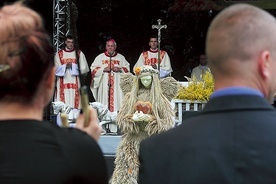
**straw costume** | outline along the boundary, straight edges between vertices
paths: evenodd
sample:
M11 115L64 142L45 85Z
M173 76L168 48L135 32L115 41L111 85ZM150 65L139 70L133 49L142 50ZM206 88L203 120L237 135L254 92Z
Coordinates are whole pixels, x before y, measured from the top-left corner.
M149 66L144 65L135 69L135 76L130 73L122 74L121 79L121 88L125 95L119 112L117 118L117 122L118 126L123 133L122 138L117 150L113 175L110 181L111 184L133 184L138 183L137 181L139 169L139 164L138 153L141 140L142 140L152 135L166 131L174 126L174 120L173 122L174 113L171 107L170 102L177 92L177 81L171 77L164 78L159 80L158 75L158 71ZM146 88L142 83L140 78L144 76L151 76L152 81L150 87ZM144 117L143 121L139 121L140 114Z

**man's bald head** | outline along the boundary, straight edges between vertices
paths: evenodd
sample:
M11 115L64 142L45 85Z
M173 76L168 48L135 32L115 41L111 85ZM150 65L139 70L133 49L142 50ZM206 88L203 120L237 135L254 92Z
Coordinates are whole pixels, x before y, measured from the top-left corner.
M227 8L215 17L209 28L206 43L206 52L209 65L211 70L214 74L214 76L228 73L229 75L239 73L242 69L243 63L254 60L264 50L270 51L272 54L276 55L276 22L274 17L265 11L253 6L244 4L236 4ZM234 66L231 64L237 64L241 62L241 66ZM230 63L234 61L237 63Z

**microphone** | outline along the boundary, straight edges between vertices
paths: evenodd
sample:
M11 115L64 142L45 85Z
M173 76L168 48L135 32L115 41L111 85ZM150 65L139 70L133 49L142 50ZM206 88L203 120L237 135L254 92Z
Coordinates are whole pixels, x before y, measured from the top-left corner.
M114 52L108 52L108 53L111 58Z

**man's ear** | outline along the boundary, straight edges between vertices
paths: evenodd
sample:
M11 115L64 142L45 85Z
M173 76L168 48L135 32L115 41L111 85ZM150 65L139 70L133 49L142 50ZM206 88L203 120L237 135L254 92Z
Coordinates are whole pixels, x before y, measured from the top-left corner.
M268 51L263 51L261 54L261 55L258 62L259 71L262 77L265 78L269 78L270 76L270 68L272 63L270 62L272 62L271 57L271 53Z

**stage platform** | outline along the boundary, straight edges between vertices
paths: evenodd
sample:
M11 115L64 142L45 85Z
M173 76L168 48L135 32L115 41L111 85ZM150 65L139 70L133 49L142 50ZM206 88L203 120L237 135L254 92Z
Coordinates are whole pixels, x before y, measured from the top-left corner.
M114 169L114 162L117 148L121 140L121 136L119 135L102 135L99 140L98 142L101 149L104 155L106 162L108 171L108 175L110 179Z
M118 145L121 140L121 136L117 135L116 136L110 135L102 135L99 140L98 142L102 150L104 155L107 156L115 156L117 147L118 147Z

